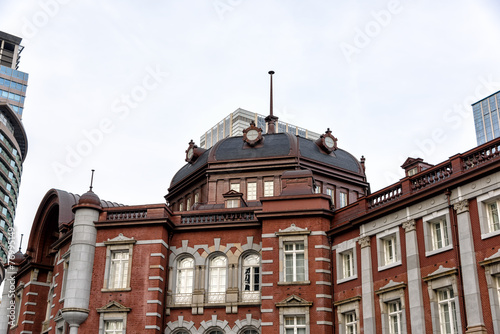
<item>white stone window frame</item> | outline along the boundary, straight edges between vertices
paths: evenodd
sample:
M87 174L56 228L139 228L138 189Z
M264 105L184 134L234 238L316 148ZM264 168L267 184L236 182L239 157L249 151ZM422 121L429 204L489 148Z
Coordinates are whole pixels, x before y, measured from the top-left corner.
M227 299L227 292L229 280L228 274L229 272L229 258L225 253L221 252L213 252L207 259L206 265L207 271L206 280L205 284L206 288L206 303L211 305L218 304L225 304ZM211 282L211 275L213 268L211 265L212 260L218 257L224 257L226 261L225 270L225 291L221 292L214 292L210 290ZM214 297L216 293L217 294L223 295L223 301L217 302ZM215 267L218 268L220 267Z
M400 232L399 227L394 227L376 235L377 247L378 271L382 271L391 268L402 265L401 247L400 238ZM395 260L390 263L386 263L386 240L390 239L394 241L394 245L393 245Z
M259 199L258 192L257 180L255 179L251 179L246 181L246 197L247 201L255 201ZM252 196L250 196L250 190L251 192L250 185L252 185L252 187L255 187L255 190L252 190Z
M295 226L295 224L291 224L291 226L284 230L280 230L279 232L275 232L279 239L279 280L278 285L299 285L310 284L309 277L309 265L308 246L308 237L311 232L307 229L303 229L299 227ZM287 282L285 275L285 259L284 244L292 242L303 242L304 246L304 281L297 281Z
M336 252L336 268L337 278L336 283L339 284L356 279L358 278L357 267L357 247L356 249L357 238L355 239L347 240L337 245L335 250ZM347 253L352 253L352 266L353 271L352 275L348 277L344 277L344 266L343 255Z
M389 304L393 302L400 302L401 310L401 334L407 333L406 328L405 294L404 290L406 287L406 283L395 283L391 280L389 284L377 291L376 292L379 298L381 318L382 330L382 334L390 334L391 332L390 328L389 309Z
M455 301L458 332L462 334L462 325L461 316L458 298L459 295L457 281L457 274L458 272L456 268L444 268L440 265L439 269L422 279L427 283L431 311L432 329L434 334L440 334L441 332L440 314L439 305L438 291L444 289L452 289L453 291Z
M356 334L360 334L360 307L359 303L362 297L355 297L343 301L335 302L334 305L336 308L338 320L338 334L346 334L346 324L345 320L346 314L353 313L355 314L356 324Z
M339 191L339 208L341 208L345 207L349 205L348 190L344 189Z
M104 277L103 287L101 290L102 292L117 291L131 291L130 283L133 261L133 247L136 242L135 238L128 238L124 236L121 233L115 238L104 242L105 246L107 246L106 253L106 259ZM111 266L111 262L112 254L120 251L128 251L129 261L128 268L128 272L127 283L125 288L109 288L109 283Z
M448 209L441 209L443 210L436 211L431 214L427 215L423 217L424 240L425 246L425 256L428 257L440 253L447 251L453 248L453 238L451 228L451 223ZM434 240L432 234L432 225L440 220L445 220L447 229L448 237L448 245L434 250L433 245Z
M500 229L492 232L490 222L489 211L487 205L491 203L496 202L499 213L500 213L500 189L496 189L498 190L488 192L488 193L477 197L478 208L478 212L480 224L481 234L481 239L485 239L500 235Z
M173 289L172 304L175 305L191 305L192 303L192 298L195 287L196 281L196 261L191 254L183 253L176 257L175 262L175 268L173 271ZM178 293L178 283L179 263L185 259L189 258L193 260L193 278L191 296L191 302L189 303L177 303L176 300Z
M306 334L310 334L310 329L311 325L310 318L310 309L312 305L312 302L308 302L304 300L298 301L300 302L295 301L289 304L285 301L284 302L276 303L276 307L278 307L279 311L279 322L280 334L285 334L285 317L292 316L305 316L305 330ZM296 296L292 296L287 298L288 300Z
M265 197L270 197L274 196L274 179L264 179L263 182L263 186L264 190L263 195ZM270 184L270 188L269 186Z
M485 268L485 276L487 284L491 314L493 324L494 332L496 334L500 334L500 248L495 254L478 263Z
M238 286L240 290L240 301L247 304L255 303L260 304L261 302L262 278L262 254L254 250L243 251L239 258L238 275ZM258 294L258 300L245 300L243 297L246 291L244 289L244 281L243 277L244 271L243 272L244 266L244 259L250 255L256 255L260 258L259 269L259 290L257 291L253 290L249 292L255 292L256 296Z
M123 324L123 333L127 332L126 326L127 328L127 312L112 312L108 313L106 312L102 312L104 313L100 313L99 324L99 334L104 334L105 332L105 323L108 321L121 321Z
M70 251L68 251L60 257L63 259L63 271L61 289L59 303L63 302L65 298L65 297L67 282L68 271L69 267Z

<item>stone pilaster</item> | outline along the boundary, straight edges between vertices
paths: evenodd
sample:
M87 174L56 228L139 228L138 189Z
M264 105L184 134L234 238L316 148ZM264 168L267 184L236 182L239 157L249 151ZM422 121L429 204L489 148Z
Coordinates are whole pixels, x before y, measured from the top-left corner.
M474 248L474 244L468 203L467 199L454 204L457 215L458 239L460 250L460 255L463 286L465 305L467 317L467 328L466 333L486 333L486 329L484 324L478 278L478 274Z
M408 291L412 291L409 295L409 306L410 324L412 333L425 333L425 313L424 309L420 267L419 260L419 253L417 239L416 222L414 219L409 221L403 222L402 226L405 230L406 250L406 258L408 282Z
M370 240L370 236L360 237L359 241L358 241L361 247L361 271L362 293L363 320L365 333L376 333L375 320L374 294L373 287L372 262Z

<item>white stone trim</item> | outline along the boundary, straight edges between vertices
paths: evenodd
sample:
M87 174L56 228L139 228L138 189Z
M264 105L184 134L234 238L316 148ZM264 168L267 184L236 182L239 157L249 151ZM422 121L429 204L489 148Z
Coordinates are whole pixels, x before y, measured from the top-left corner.
M327 321L317 321L316 324L319 325L326 325L333 326L333 322Z
M155 304L162 305L162 302L158 300L147 300L147 304Z
M260 237L265 238L276 238L277 236L273 233L270 233L266 234L262 234L262 236Z
M316 281L316 284L319 285L324 285L331 286L332 284L331 282L325 281Z
M322 307L317 307L316 310L317 311L332 312L333 311L332 308Z
M165 256L161 253L151 253L150 256L153 257L163 257L161 258L165 259Z
M261 300L273 300L273 296L261 296Z
M272 251L275 249L272 247L266 247L262 248L262 251Z
M155 312L148 312L147 311L146 316L157 316L155 317L161 318L161 315L159 313Z
M321 262L319 261L330 263L331 261L330 259L322 257L318 257L314 259L316 260L314 261Z
M272 309L261 309L261 313L272 313L275 311Z
M331 295L323 294L316 294L316 298L325 298L332 299L332 296Z
M163 293L161 288L157 287L152 287L148 288L148 291L157 291L161 293Z
M148 279L151 280L159 280L163 282L163 278L160 276L149 276Z
M319 249L323 249L330 250L330 247L325 245L315 245L315 247L313 248Z
M331 272L329 270L325 269L316 269L315 272L318 273L330 274Z
M310 235L313 236L325 236L327 235L325 231L311 231Z
M27 296L31 295L38 296L38 293L34 292L27 292L26 295Z
M273 326L273 322L261 322L261 326Z

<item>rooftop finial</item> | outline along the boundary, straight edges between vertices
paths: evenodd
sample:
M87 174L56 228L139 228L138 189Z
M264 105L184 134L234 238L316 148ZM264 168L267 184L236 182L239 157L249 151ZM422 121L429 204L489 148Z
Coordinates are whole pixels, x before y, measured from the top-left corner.
M21 234L20 243L19 252L21 252L22 244L23 234Z
M278 119L278 117L274 116L273 113L273 84L272 77L275 72L273 71L269 71L270 77L270 112L269 116L265 119L268 126L267 133L270 134L274 134L275 132L275 124Z
M93 192L92 191L93 187L93 179L95 170L93 168L91 171L91 178L90 187L89 191Z

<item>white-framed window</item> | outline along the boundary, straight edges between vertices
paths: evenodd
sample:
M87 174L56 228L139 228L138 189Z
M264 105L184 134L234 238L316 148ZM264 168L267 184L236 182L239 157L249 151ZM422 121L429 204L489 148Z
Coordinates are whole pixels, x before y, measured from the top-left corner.
M321 182L320 182L316 180L314 184L315 184L314 191L314 193L318 194L322 193L322 186Z
M291 224L291 226L285 229L275 233L279 238L279 280L278 285L289 284L309 284L308 275L308 236L311 232L307 229L304 229Z
M194 259L190 257L185 257L177 260L176 283L176 287L174 301L175 304L192 304L192 296L194 284Z
M231 182L230 185L230 190L233 190L237 192L240 192L240 183L238 182Z
M108 321L104 321L104 334L120 334L124 333L123 328L123 321L121 320L106 320Z
M379 271L387 269L401 264L400 237L399 227L396 227L377 234L378 268Z
M341 191L340 190L339 197L339 206L340 208L344 207L348 205L348 196L347 192Z
M441 266L435 271L422 279L428 284L428 289L433 329L433 333L448 334L457 334L462 332L460 317L460 308L458 307L457 288L457 268L445 268Z
M227 199L226 202L226 208L236 208L240 207L240 199Z
M103 243L107 246L106 255L106 261L104 277L104 284L103 289L104 291L111 290L123 290L128 291L131 289L130 284L132 265L133 244L135 244L136 240L132 238L127 238L120 233L118 236Z
M248 182L247 185L247 200L257 200L257 183L255 182Z
M209 303L225 303L226 288L227 258L221 254L210 259L209 266L209 277L208 300Z
M268 181L264 181L264 196L267 197L274 196L274 181L270 180Z
M69 264L70 253L69 251L67 252L60 257L63 259L64 259L63 266L63 272L61 288L60 297L60 303L63 299L64 301L66 291L67 281L68 272Z
M335 206L335 192L333 188L331 188L327 187L326 192L329 197L330 197L332 204L332 206Z
M453 292L453 289L449 288L445 288L437 291L438 297L439 312L440 332L442 334L458 334L459 332L458 321L457 317L456 304L456 299Z
M335 305L338 319L338 334L359 334L359 302L361 298L360 297L356 299L351 298L345 301L339 301L333 304Z
M191 208L191 198L187 198L186 203L186 209L188 212Z
M424 227L424 233L426 252L426 256L430 256L437 253L452 249L452 237L450 221L448 211L448 209L444 209L423 217Z
M496 253L480 262L479 263L485 270L484 272L487 284L489 298L488 299L491 311L491 317L494 329L496 334L500 329L500 249ZM483 297L484 303L487 303L486 298L487 297Z
M184 211L184 203L182 202L180 203L179 204L179 211Z
M122 289L127 288L129 279L129 254L128 250L116 250L111 252L110 273L108 287L110 289Z
M477 197L478 209L481 231L481 238L484 239L498 235L500 235L500 189L498 189Z
M260 287L261 279L260 272L261 258L259 254L254 253L250 253L243 256L242 265L242 302L260 302Z
M284 324L285 334L305 334L306 332L306 319L305 315L296 315L294 316L285 316L284 319Z
M334 248L336 252L336 262L337 284L357 278L356 257L356 239L351 239L337 244Z
M401 305L401 301L399 300L394 300L396 301L391 301L387 303L388 313L387 311L388 316L389 328L389 334L401 334L403 333L402 328L402 317L403 315Z
M194 198L194 202L195 204L199 203L199 193L197 193L199 192L195 193Z
M345 328L345 334L353 334L357 333L358 321L355 312L350 311L352 312L343 313Z
M376 293L379 297L382 330L382 334L406 334L406 325L405 308L404 304L406 283L402 282L395 282L391 281L379 289Z
M285 266L285 281L288 282L305 281L305 258L304 243L301 241L295 241L291 242L284 242Z

